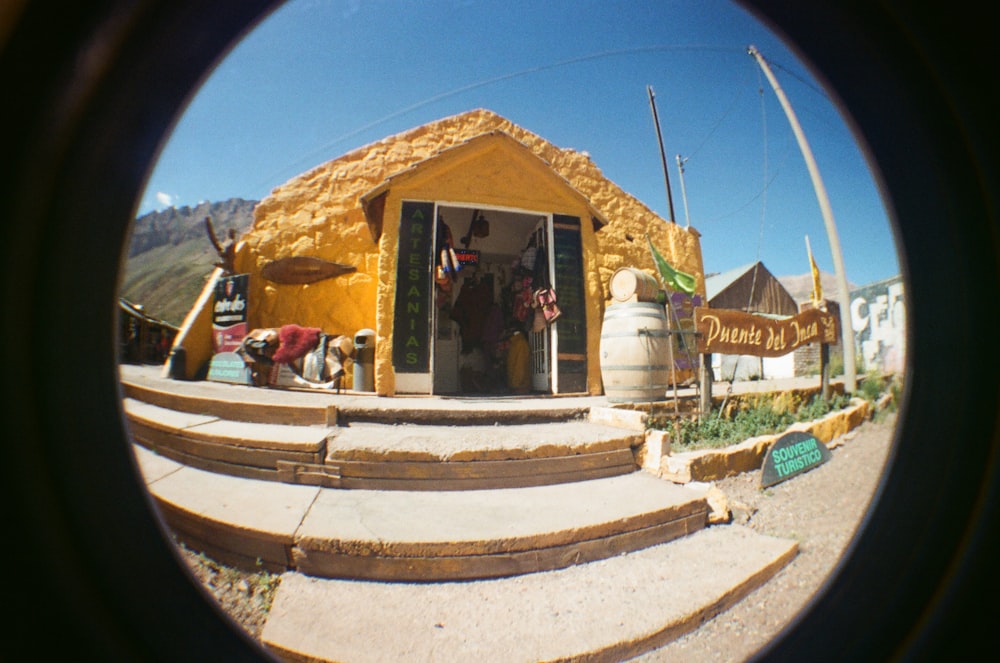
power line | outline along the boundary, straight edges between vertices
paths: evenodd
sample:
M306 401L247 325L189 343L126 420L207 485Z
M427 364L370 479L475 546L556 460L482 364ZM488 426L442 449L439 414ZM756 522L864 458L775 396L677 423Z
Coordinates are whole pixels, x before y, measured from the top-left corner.
M566 59L488 78L449 90L429 97L361 126L325 143L302 158L286 166L284 170L300 165L312 165L319 155L340 143L402 116L429 105L467 92L502 82L546 71L596 60L635 54L677 51L736 53L745 53L744 48L697 45L655 45L649 46L607 50ZM280 176L280 172L275 172L267 179L270 181Z

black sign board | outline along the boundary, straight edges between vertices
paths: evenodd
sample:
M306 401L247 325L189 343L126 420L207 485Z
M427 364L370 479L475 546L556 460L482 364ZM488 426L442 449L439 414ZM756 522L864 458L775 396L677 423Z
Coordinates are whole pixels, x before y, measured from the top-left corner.
M239 348L248 331L247 324L248 315L247 298L249 277L246 273L222 277L216 283L212 318L213 328L213 349L215 353L232 352Z
M393 333L393 362L395 370L402 373L429 373L430 310L432 287L432 275L431 250L433 237L434 203L403 202L399 230L399 241Z
M586 306L580 223L579 217L553 214L553 249L555 268L555 279L554 283L561 315L555 323L558 333L558 360L559 391L566 393L587 391L587 347Z
M478 265L480 258L480 251L471 249L454 249L455 255L458 261L460 267L463 267L471 265Z
M821 465L831 458L831 453L827 447L812 434L800 431L792 431L778 438L765 455L761 476L761 487L771 486Z

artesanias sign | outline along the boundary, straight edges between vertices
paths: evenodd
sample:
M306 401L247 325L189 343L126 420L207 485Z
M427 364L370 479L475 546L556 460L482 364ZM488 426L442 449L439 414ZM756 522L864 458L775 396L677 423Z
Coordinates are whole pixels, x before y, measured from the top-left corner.
M839 336L839 319L835 314L817 309L809 309L789 318L777 318L731 310L699 307L695 309L695 319L697 331L697 348L699 353L740 354L767 357L778 357L791 352L801 346L812 343L837 344Z

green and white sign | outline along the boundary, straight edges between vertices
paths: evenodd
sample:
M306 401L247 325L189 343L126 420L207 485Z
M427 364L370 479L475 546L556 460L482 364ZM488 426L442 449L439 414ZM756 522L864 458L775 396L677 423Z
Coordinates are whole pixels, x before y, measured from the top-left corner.
M214 355L210 362L207 379L213 381L224 382L236 384L249 385L253 384L250 370L240 355L234 352L222 352Z
M778 438L765 455L761 476L761 487L771 486L810 470L828 461L833 456L828 448L812 434L800 431L792 431Z

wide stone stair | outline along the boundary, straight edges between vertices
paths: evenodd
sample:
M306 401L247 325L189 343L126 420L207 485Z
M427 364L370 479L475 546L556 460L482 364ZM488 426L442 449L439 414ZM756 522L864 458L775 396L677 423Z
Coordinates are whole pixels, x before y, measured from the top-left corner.
M676 485L641 470L645 436L639 426L617 425L601 398L482 399L380 398L355 394L305 393L221 384L180 382L122 367L123 410L141 473L165 522L181 542L221 562L282 573L281 584L261 639L265 647L287 661L447 661L619 660L653 649L696 627L771 577L796 555L796 542L761 536L736 526L709 527L705 484Z

